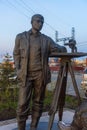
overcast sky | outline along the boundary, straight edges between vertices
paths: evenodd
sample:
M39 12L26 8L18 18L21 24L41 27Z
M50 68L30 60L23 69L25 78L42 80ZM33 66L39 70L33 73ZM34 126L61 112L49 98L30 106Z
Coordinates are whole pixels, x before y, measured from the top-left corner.
M31 27L30 20L31 22L31 16L36 13L42 14L44 16L45 22L43 28L41 32L51 37L55 40L55 31L57 30L59 33L59 38L67 37L71 37L71 30L73 26L75 29L75 38L77 42L78 51L87 52L87 0L0 0L0 57L7 52L12 54L14 46L15 38L18 33L29 30ZM63 45L63 43L60 44Z

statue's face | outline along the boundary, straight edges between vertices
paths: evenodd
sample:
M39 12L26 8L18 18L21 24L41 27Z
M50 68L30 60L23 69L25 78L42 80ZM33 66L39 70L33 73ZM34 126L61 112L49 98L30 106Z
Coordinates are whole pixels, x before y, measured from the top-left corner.
M32 22L32 28L37 31L40 31L42 28L43 24L43 20L41 18L37 17L35 17Z

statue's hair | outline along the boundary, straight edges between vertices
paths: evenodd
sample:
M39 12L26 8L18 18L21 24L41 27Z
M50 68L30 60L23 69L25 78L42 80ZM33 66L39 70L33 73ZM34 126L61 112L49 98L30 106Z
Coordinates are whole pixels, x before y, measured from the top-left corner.
M32 23L34 19L38 17L44 22L44 17L40 14L37 14L33 15L31 19L31 23Z

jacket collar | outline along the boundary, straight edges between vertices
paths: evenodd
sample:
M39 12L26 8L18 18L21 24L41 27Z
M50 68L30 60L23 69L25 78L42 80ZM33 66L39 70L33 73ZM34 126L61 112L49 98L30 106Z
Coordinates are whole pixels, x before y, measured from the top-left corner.
M40 37L41 33L42 32L39 32L35 34L34 35L31 28L28 32L29 36L31 35L38 36L39 35Z

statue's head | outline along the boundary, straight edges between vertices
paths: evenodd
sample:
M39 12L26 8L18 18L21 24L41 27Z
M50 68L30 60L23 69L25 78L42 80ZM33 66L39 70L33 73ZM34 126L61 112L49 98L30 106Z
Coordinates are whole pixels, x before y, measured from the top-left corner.
M32 16L31 20L32 28L38 30L36 31L40 31L42 28L44 21L44 17L40 14L36 14Z
M31 19L31 24L35 19L39 18L44 24L44 17L40 14L36 14L34 15L33 15Z

